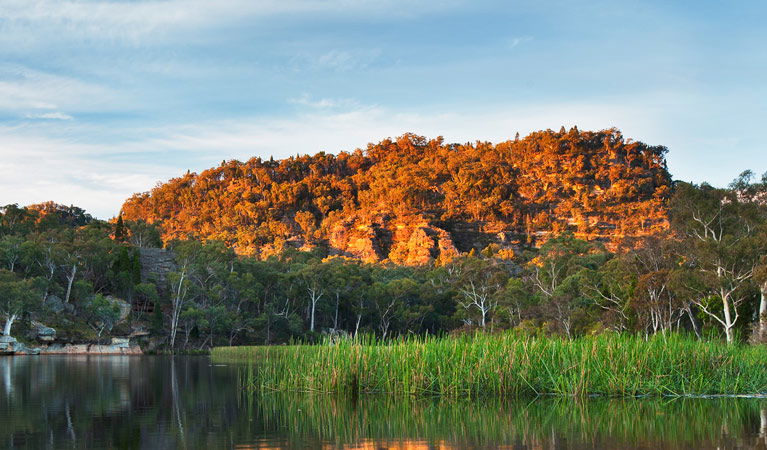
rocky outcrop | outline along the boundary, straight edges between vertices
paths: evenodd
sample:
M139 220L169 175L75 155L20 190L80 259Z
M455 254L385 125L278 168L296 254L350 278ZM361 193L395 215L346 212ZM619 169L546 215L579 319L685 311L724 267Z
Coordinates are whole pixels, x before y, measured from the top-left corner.
M74 306L70 304L66 303L60 298L54 295L48 295L44 302L44 307L49 311L55 314L59 314L63 312L73 312Z
M130 338L112 338L112 342L108 344L55 344L44 346L40 349L40 354L46 355L59 354L78 354L101 355L142 355L143 352L139 346L130 344Z
M143 352L139 346L131 344L130 338L112 338L111 344L57 344L57 343L45 345L39 348L31 348L20 342L12 336L0 336L0 355L45 355L68 354L73 355L77 354L100 355L142 355Z
M449 233L445 230L430 223L421 216L407 216L399 217L393 214L378 213L372 217L353 217L342 221L335 225L330 233L329 244L331 254L356 258L366 262L390 261L398 264L413 265L424 265L438 260L448 261L459 254Z
M158 248L140 248L141 278L142 282L154 282L160 288L164 287L166 282L168 273L177 269L175 258L175 254L169 250Z
M40 342L51 342L55 340L56 336L56 330L41 323L36 321L31 322L30 338Z
M35 355L40 354L40 348L31 348L20 342L12 336L4 336L0 336L0 354L7 355Z
M127 319L131 312L132 308L131 304L119 298L109 295L106 298L111 304L116 306L119 310L119 314L118 318L117 323L121 322Z

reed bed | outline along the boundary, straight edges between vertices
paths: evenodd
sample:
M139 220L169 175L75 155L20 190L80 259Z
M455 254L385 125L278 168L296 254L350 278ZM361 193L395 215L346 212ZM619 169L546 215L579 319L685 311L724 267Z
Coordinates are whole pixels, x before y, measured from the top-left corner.
M415 396L473 397L486 396L520 396L548 394L574 396L598 395L624 397L651 395L660 396L761 394L767 392L767 349L763 346L728 345L717 341L703 342L680 335L657 336L647 340L635 336L605 335L570 340L555 338L539 338L509 333L500 335L480 334L456 337L412 337L382 343L371 339L345 340L314 345L268 346L216 348L211 353L215 361L250 361L241 381L251 391L314 392L357 395L363 393L384 393Z

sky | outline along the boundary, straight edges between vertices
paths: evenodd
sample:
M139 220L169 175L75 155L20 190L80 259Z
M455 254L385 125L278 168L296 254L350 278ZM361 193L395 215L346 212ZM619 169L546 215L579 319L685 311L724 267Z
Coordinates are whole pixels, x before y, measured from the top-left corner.
M350 150L409 132L453 142L487 141L498 142L541 129L577 126L581 129L619 128L627 138L668 147L668 168L675 179L725 186L742 171L767 172L767 148L763 134L767 113L767 27L763 27L767 1L666 1L302 0L0 0L0 204L28 204L50 200L82 207L101 219L115 216L126 198L188 171L200 171L228 160Z

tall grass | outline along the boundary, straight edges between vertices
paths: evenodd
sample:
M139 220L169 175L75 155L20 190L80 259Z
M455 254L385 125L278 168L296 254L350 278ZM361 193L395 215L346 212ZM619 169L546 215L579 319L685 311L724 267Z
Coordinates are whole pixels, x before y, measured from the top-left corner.
M601 395L607 396L751 394L767 393L767 348L760 346L735 346L715 341L703 342L679 335L657 336L646 341L638 337L607 335L569 340L554 338L536 338L509 333L501 335L478 334L473 336L439 338L433 337L411 337L391 342L378 342L371 339L351 340L315 345L215 348L211 354L216 361L252 361L242 383L250 390L316 392L345 394L380 393L421 396L436 395L448 397L509 396L548 394L580 396Z

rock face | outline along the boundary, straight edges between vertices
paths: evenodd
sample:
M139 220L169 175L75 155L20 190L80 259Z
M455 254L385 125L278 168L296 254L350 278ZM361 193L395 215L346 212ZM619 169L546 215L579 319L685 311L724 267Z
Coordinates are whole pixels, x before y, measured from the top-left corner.
M142 355L143 352L139 346L131 346L129 338L112 338L111 344L104 345L98 344L53 344L40 349L40 354L78 354L101 355Z
M168 273L177 269L175 261L175 254L169 250L157 248L140 248L141 278L142 282L154 282L160 288L164 287L166 282Z
M68 312L72 312L74 309L73 305L65 303L62 299L54 295L48 295L44 302L44 306L50 311L55 314L59 314L65 311Z
M20 342L12 336L0 336L0 355L19 355L74 354L105 355L142 355L143 352L139 346L130 344L130 338L112 338L112 342L106 345L96 344L50 344L41 348L31 348Z
M34 321L30 324L32 325L30 334L32 338L42 342L51 342L55 340L56 336L56 330L43 324L39 322Z
M123 300L110 295L106 297L108 301L119 308L119 312L118 323L124 321L130 315L132 308L131 304Z
M36 355L40 353L40 348L29 348L24 344L17 341L14 337L10 336L6 336L2 335L4 336L0 336L0 354L11 355Z
M336 225L331 232L328 243L332 254L360 259L365 262L391 261L398 264L413 265L422 265L438 260L449 260L458 255L458 251L455 247L449 233L443 229L431 224L424 217L414 216L397 217L391 214L378 214L372 217L352 217Z

